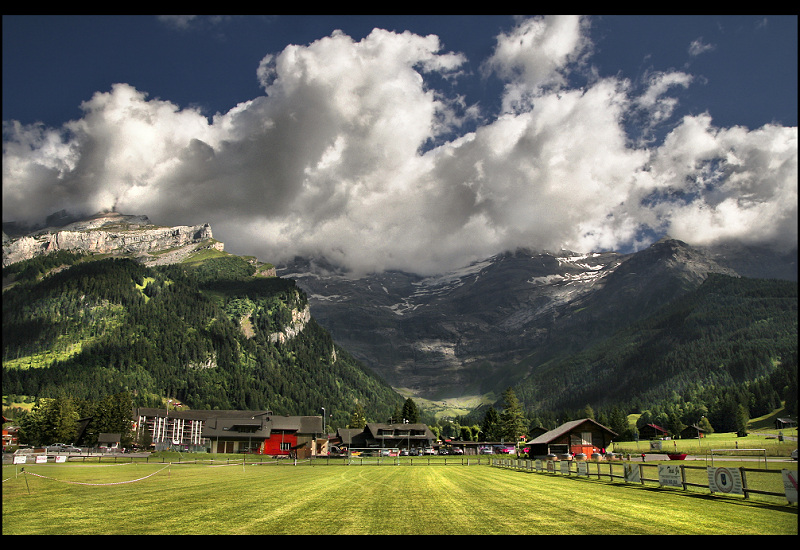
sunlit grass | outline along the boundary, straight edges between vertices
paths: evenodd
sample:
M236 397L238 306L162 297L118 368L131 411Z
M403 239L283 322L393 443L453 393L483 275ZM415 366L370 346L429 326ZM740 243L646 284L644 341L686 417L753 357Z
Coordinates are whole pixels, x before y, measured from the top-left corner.
M674 490L482 466L346 466L238 465L90 464L26 465L25 470L48 478L20 474L20 466L3 467L3 534L512 534L797 534L797 506L759 503ZM119 483L154 475L133 483ZM70 482L110 485L78 485Z

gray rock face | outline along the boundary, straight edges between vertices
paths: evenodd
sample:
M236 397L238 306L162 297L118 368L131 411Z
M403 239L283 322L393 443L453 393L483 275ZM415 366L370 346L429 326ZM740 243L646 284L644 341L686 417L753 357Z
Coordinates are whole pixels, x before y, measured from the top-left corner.
M307 293L313 315L343 347L378 372L391 385L421 397L439 399L499 392L527 375L532 367L566 346L579 348L649 313L684 292L698 287L710 271L735 275L734 271L720 266L700 252L679 241L665 240L635 254L625 255L612 252L589 254L566 252L555 254L524 251L502 254L439 277L423 277L401 272L390 272L352 279L303 259L277 269L278 275L293 279Z
M145 263L164 263L157 257L149 255L153 252L178 249L213 239L211 227L207 224L191 226L161 227L152 225L146 216L127 216L115 213L98 214L90 219L71 223L59 228L48 228L14 239L3 234L3 266L59 250L74 250L94 253L119 254L141 257ZM221 243L214 243L217 248L222 247Z

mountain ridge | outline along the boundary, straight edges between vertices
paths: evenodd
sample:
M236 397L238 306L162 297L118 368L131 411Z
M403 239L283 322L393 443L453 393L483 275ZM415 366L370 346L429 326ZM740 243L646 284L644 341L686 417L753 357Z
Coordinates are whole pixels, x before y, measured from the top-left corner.
M698 285L709 272L739 275L681 241L665 238L640 252L628 254L612 252L584 254L566 251L556 254L519 249L471 264L458 272L427 278L400 272L389 272L352 279L328 267L315 271L313 262L299 259L289 265L277 266L277 273L292 278L306 291L316 318L337 340L396 387L403 387L420 397L430 398L463 396L472 393L497 392L523 373L511 374L519 363L533 354L543 355L554 332L575 331L571 344L580 347L641 316Z
M427 400L466 399L473 401L499 395L501 391L536 376L543 366L572 354L580 354L700 287L711 273L740 278L725 250L700 248L667 237L638 252L540 252L526 249L504 252L448 273L431 276L395 271L356 276L325 260L296 258L291 262L266 269L260 261L226 254L223 244L213 239L209 224L185 227L199 228L184 242L140 238L154 228L146 217L105 212L82 220L63 214L51 217L52 225L26 237L49 239L63 231L87 234L118 232L137 246L111 246L93 251L133 259L140 265L155 267L184 263L193 256L201 266L209 257L236 258L237 270L250 270L292 281L306 295L307 307L284 315L280 330L271 331L271 346L301 336L306 326L321 326L339 346L404 397ZM247 297L230 297L236 304L234 320L252 337L252 325L259 322L250 309L242 309ZM732 262L747 267L755 264L747 259L748 247L737 247ZM777 271L791 275L796 256L786 255L777 264ZM12 243L27 236L6 236L4 231L4 288L7 253ZM216 357L197 357L192 364L216 365ZM36 248L37 256L65 249L53 246ZM771 267L763 254L756 264L762 274ZM184 239L184 231L167 228L167 234ZM159 293L165 282L149 287Z

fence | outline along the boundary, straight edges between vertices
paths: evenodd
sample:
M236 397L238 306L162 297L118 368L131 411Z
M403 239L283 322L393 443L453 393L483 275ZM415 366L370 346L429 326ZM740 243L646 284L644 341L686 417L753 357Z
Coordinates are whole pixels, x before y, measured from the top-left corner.
M644 485L649 482L658 484L663 487L671 487L687 490L691 488L708 489L712 494L733 495L741 495L747 500L753 495L785 499L790 503L797 503L797 469L770 470L758 468L711 466L695 466L683 464L656 464L602 461L501 459L492 459L492 466L518 469L534 472L602 479L607 478L610 483L616 480Z

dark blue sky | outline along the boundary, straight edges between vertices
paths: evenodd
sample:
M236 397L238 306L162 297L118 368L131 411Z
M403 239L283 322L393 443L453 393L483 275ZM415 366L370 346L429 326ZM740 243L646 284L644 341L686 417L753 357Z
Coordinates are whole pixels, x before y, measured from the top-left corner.
M475 77L460 81L469 97L487 107L496 103L499 86L479 78L479 66L493 50L496 35L513 27L515 18L507 16L244 16L215 19L204 17L193 20L183 29L152 16L3 16L3 120L40 121L51 127L81 116L79 105L97 91L108 91L113 83L123 82L182 107L197 105L210 115L262 94L254 72L265 54L278 53L288 44L307 44L340 29L358 41L375 28L438 35L445 50L465 53ZM775 121L787 126L797 126L797 16L603 16L592 19L595 53L590 60L603 76L620 74L634 80L648 70L684 69L699 78L681 98L681 109L690 113L709 111L718 126L744 125L751 128ZM689 45L698 39L710 49L692 58L688 53Z
M640 249L664 234L698 245L743 242L797 250L797 16L337 16L3 16L3 219L37 221L62 208L89 214L113 207L167 225L209 223L230 250L278 263L283 256L322 256L357 270L399 269L434 274L514 248L587 251Z

